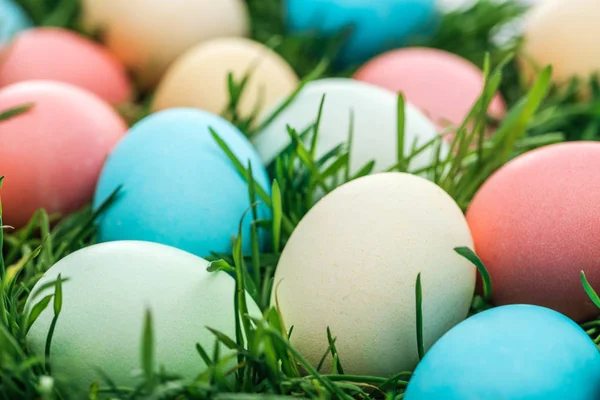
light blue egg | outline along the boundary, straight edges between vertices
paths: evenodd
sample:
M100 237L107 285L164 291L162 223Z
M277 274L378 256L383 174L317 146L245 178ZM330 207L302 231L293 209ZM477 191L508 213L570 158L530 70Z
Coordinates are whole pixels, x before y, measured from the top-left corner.
M476 315L459 324L445 335L432 347L418 366L409 384L404 399L409 400L595 400L600 399L600 354L594 343L578 325L560 313L543 307L526 305L511 305L492 309Z
M407 44L412 39L422 36L429 36L432 32L437 20L436 0L284 0L284 12L286 24L289 30L293 32L317 32L323 34L335 34L349 26L354 26L353 34L340 57L340 63L345 64L361 63L381 52Z
M99 220L98 240L102 242L122 240L140 240L160 243L178 248L203 257L209 256L211 252L226 253L231 251L231 236L237 234L239 224L243 214L251 205L247 183L209 133L209 127L213 128L226 143L244 165L251 162L255 181L268 193L270 187L267 175L259 157L250 143L240 131L221 117L196 109L179 108L164 111L151 115L135 125L121 141L108 158L97 186L94 202L95 209L118 187L122 185L121 195ZM243 226L243 249L247 255L251 250L250 224L253 218L250 214L245 218ZM258 209L260 218L269 218L269 210L262 204Z
M0 0L0 44L8 42L19 32L28 28L33 25L30 19L21 7L11 0Z

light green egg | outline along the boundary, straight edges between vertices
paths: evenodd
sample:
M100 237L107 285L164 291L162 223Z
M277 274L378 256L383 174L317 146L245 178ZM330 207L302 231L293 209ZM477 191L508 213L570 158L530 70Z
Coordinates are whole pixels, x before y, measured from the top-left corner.
M215 342L215 337L206 327L211 327L235 339L234 291L236 281L224 272L212 273L207 272L208 261L178 249L155 243L128 241L100 244L83 249L61 260L45 274L32 291L36 298L25 306L30 310L33 303L54 292L54 288L46 289L36 296L39 287L56 280L59 274L69 281L63 282L63 303L52 341L50 360L53 374L68 394L76 398L85 398L93 381L101 381L101 386L105 386L98 369L108 375L118 386L133 387L141 382L135 373L141 371L141 342L146 310L151 310L154 332L156 365L165 367L167 371L188 380L194 378L206 368L195 348L197 342L210 352ZM32 327L27 337L29 348L36 354L43 355L46 339L54 315L52 301ZM248 302L251 316L261 316L258 308L248 295Z

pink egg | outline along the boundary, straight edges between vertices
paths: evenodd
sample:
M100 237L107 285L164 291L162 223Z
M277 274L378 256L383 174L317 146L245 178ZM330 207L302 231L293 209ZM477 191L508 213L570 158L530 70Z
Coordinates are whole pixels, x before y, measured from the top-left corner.
M418 107L430 117L439 127L460 126L484 89L484 79L482 71L468 61L456 55L440 50L425 48L408 48L389 52L377 57L366 64L355 74L355 79L371 83L396 92L402 92L407 100ZM488 111L491 116L501 118L506 112L506 106L501 96L497 95L493 100Z
M110 105L92 93L68 84L50 81L27 81L0 89L0 112L27 104L33 104L33 108L8 120L0 121L0 176L5 176L0 196L2 202L4 223L18 228L24 226L37 209L44 208L50 213L69 213L85 205L92 197L97 180L106 157L127 129L126 124Z
M129 100L132 92L131 84L124 65L100 45L87 38L68 30L57 28L37 28L20 33L3 53L0 58L0 87L23 81L34 80L54 80L72 84L87 89L112 104L119 104Z
M474 198L467 213L467 218L474 241L476 251L490 272L493 288L492 299L496 305L517 304L532 304L552 308L577 321L584 321L600 315L598 309L588 297L580 281L580 271L584 270L593 286L600 289L600 247L597 243L600 233L600 143L583 141L551 145L529 152L514 159L497 171L480 189Z

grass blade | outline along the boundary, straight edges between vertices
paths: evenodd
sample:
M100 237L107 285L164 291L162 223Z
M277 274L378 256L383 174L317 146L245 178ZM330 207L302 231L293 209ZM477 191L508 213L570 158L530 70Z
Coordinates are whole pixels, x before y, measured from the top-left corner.
M581 271L580 276L581 281L586 292L589 297L595 305L599 308L600 308L600 298L597 293L589 283L584 272L585 271Z
M415 290L416 308L416 323L417 345L418 355L420 360L422 360L424 356L425 352L424 348L423 327L422 294L421 277L421 273L420 272L417 277Z
M492 290L492 284L490 275L485 266L481 260L470 248L466 247L460 247L454 249L457 253L468 260L477 267L478 271L482 278L483 283L484 295L484 300L489 302L491 298Z

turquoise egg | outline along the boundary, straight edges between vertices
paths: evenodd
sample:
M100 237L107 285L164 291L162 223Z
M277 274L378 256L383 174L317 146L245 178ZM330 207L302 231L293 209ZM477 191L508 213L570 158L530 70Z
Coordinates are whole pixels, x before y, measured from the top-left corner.
M19 32L33 26L32 22L22 8L12 0L0 0L0 44L8 42Z
M226 253L231 252L231 236L236 235L243 213L251 206L248 185L225 153L218 145L210 133L210 127L225 141L230 149L245 166L251 162L254 179L268 194L270 186L267 174L259 157L250 143L240 131L221 117L197 109L177 108L156 113L137 123L119 143L107 160L100 177L95 193L94 204L95 210L121 185L122 189L114 204L98 220L98 241L103 242L125 240L138 240L154 242L172 246L202 257L209 256L211 252ZM243 250L247 255L251 250L250 225L253 217L250 213L244 220L242 231L243 235ZM257 209L260 219L270 218L269 209L262 203Z
M287 27L293 33L311 32L322 34L336 34L348 27L353 27L352 35L342 52L339 62L345 65L361 63L384 51L408 44L411 40L421 37L431 35L437 23L438 15L435 4L437 0L284 0L284 14Z
M492 309L471 317L448 332L432 347L418 366L408 386L404 400L469 400L474 399L505 400L600 400L600 353L594 343L578 325L562 314L543 307L527 305L510 305Z

